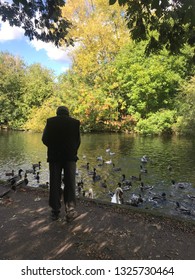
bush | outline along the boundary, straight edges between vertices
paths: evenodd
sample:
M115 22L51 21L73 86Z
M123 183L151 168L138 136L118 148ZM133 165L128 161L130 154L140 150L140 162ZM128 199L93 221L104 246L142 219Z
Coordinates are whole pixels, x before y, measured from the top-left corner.
M171 110L161 110L153 114L152 114L146 119L141 119L139 120L135 129L135 131L141 134L154 134L158 135L163 134L168 134L172 133L172 127L175 122L175 116L176 112Z

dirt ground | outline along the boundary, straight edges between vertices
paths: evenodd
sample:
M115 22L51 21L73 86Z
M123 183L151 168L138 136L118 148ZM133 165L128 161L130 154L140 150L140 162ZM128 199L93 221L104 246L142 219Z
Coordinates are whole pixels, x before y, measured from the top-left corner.
M77 204L77 209L80 215L71 223L67 223L61 212L61 218L57 221L51 221L50 216L50 210L48 206L48 191L29 188L22 188L14 192L13 190L0 199L0 234L1 238L0 255L0 260L36 260L40 259L47 260L140 260L195 260L195 224L191 222L183 222L178 219L145 213L139 209L128 206L124 206L87 199L78 199Z

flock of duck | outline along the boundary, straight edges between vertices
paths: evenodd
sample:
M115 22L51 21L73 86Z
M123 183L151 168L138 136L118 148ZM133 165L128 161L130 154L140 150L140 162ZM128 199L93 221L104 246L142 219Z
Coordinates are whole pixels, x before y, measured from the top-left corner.
M164 190L159 193L155 186L145 185L142 177L147 176L148 172L147 165L150 160L150 158L145 155L140 158L138 177L133 175L128 178L126 176L122 171L122 168L115 165L112 159L108 160L104 160L102 156L97 156L92 168L90 162L87 161L87 157L83 155L84 164L80 165L76 172L77 184L76 192L78 196L86 196L92 199L101 197L101 199L106 199L113 203L122 204L149 209L153 208L162 210L168 208L172 214L180 213L191 217L195 217L195 190L190 182L175 182L175 180L170 180L170 190L168 193ZM44 188L49 188L49 183L40 184L40 178L41 162L33 164L31 168L26 170L20 169L15 174L14 170L5 173L6 179L5 187L9 186L12 190L16 190L19 186L27 186L29 182L28 177L29 175L37 184L37 186ZM120 178L116 184L111 186L107 182L107 181L101 173L101 169L102 171L105 165L110 168L106 168L110 174L117 174L117 179ZM105 152L112 157L116 154L108 149ZM172 167L168 165L168 170L171 171ZM63 179L62 181L62 189L63 187Z
M78 196L87 196L91 198L98 197L97 192L102 189L106 199L114 203L129 205L135 207L140 207L146 209L158 209L167 213L166 209L169 209L169 212L174 215L180 214L189 216L195 219L195 190L190 182L176 182L174 179L170 180L170 189L167 193L166 190L159 191L155 186L144 184L144 176L147 176L148 172L148 163L151 159L145 155L140 158L138 176L131 175L128 179L122 171L122 168L115 165L112 160L104 160L102 156L97 156L95 165L90 169L91 164L87 162L83 165L81 165L77 171L78 180L77 181ZM110 165L110 173L114 173L121 174L116 178L120 178L114 187L109 185L102 175L101 171L104 166ZM108 148L106 152L111 155L115 155ZM173 169L170 165L166 168L170 171ZM86 155L82 158L87 161Z
M41 163L40 161L37 163L32 164L32 168L30 169L24 170L20 168L16 173L13 169L9 172L5 172L5 178L8 178L4 181L6 182L0 187L4 188L7 188L8 191L11 189L15 191L18 188L27 186L29 182L28 177L30 173L31 175L31 179L33 178L36 182L38 185L40 181L40 175ZM4 196L7 192L5 191L6 192L2 192L1 197ZM23 174L24 172L24 176ZM41 186L40 184L39 186Z

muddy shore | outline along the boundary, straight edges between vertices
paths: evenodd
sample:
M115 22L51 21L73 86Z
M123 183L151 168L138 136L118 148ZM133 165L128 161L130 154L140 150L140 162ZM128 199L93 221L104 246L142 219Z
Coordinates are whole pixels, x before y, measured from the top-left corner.
M64 259L71 260L149 260L195 260L195 222L185 221L179 218L171 217L144 211L133 207L102 202L97 200L92 200L85 198L81 198L77 200L77 209L80 215L71 223L66 223L62 210L59 221L52 221L50 218L50 210L48 206L48 191L37 188L24 187L15 191L11 191L0 199L0 234L1 238L0 255L0 260L36 260L40 259L47 260L60 260Z

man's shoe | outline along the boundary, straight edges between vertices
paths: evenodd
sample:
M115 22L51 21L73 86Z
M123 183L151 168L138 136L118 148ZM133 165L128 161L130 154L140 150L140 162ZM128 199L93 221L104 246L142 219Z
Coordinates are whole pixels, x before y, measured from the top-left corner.
M55 221L59 219L59 213L61 212L57 211L59 212L52 211L51 213L51 217L52 221Z
M78 215L77 211L74 210L74 209L70 209L72 210L67 211L66 217L66 221L68 222L72 222L74 219L78 217Z

